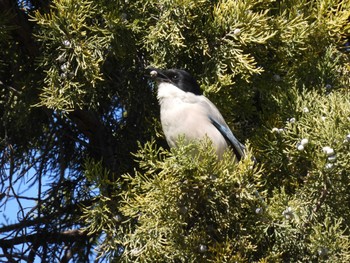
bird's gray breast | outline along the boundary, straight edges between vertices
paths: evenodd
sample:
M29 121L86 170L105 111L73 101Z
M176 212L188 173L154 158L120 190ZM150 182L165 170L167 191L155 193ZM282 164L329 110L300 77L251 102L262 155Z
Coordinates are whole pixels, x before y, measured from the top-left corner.
M164 134L170 147L174 147L179 136L184 136L187 141L202 139L206 136L210 138L219 156L222 155L227 146L225 139L212 123L209 118L209 114L219 114L218 119L222 118L221 114L212 110L212 105L202 96L189 95L188 97L182 97L164 98L160 101L161 111L161 122Z

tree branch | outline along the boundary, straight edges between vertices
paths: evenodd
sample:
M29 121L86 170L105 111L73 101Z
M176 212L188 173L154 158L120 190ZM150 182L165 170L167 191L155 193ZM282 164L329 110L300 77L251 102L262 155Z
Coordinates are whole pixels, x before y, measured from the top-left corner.
M94 158L101 159L102 157L104 164L110 171L115 172L117 171L117 167L114 153L115 149L111 135L110 131L106 128L102 121L99 119L95 113L90 111L84 110L76 110L70 114L71 119L76 124L79 131L89 138L90 143L89 143L91 151L95 155Z
M3 233L15 230L22 229L27 227L36 226L34 225L49 223L53 218L57 218L58 216L62 215L62 211L76 211L81 208L80 207L84 206L88 206L92 204L92 203L96 201L96 199L92 200L88 200L76 204L68 205L64 207L55 213L51 214L47 217L44 217L36 218L32 220L27 220L17 223L10 225L4 226L0 228L0 233Z
M11 91L17 95L22 95L22 92L16 89L11 86L5 85L0 79L0 86L1 86L9 90L10 91Z
M19 244L28 243L34 243L38 244L49 243L61 243L72 242L76 241L83 240L87 237L87 233L81 230L75 229L71 229L73 230L69 230L62 232L47 232L39 233L23 236L15 237L11 239L1 239L0 242L0 247L5 248L11 247Z

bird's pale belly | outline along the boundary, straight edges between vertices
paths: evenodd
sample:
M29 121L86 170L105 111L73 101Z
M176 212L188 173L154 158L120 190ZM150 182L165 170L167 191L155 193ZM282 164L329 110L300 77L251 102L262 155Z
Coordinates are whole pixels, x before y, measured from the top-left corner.
M186 140L190 141L193 140L198 140L203 139L206 135L210 138L213 143L213 145L216 149L217 154L221 157L223 153L227 147L226 141L221 134L205 115L201 114L197 114L199 109L191 108L191 112L185 107L180 107L177 104L177 109L161 109L161 117L162 127L168 143L170 147L176 146L176 142L180 136L184 136Z

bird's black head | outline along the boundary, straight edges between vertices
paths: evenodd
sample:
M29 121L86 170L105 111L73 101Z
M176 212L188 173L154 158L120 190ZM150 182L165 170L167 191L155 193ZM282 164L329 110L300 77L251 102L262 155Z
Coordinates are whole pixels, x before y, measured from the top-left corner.
M192 77L189 73L184 70L176 69L169 69L165 70L155 69L151 69L150 74L150 76L154 79L159 83L164 82L172 83L180 89L186 92L190 92L196 95L201 95L202 93L198 84L194 77Z

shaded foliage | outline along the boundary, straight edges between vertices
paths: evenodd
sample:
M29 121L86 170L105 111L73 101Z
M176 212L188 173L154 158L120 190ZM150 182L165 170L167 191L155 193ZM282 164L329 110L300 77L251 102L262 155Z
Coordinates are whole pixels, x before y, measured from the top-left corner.
M348 178L350 134L349 119L349 1L202 0L198 1L180 0L94 1L82 0L24 1L4 0L0 2L0 157L1 163L0 206L4 212L12 204L18 206L17 218L5 221L0 228L1 261L12 262L19 260L31 262L38 258L43 262L84 262L109 260L119 262L298 262L349 262L349 208ZM205 94L216 104L240 140L249 139L249 147L260 163L252 170L249 158L237 164L228 152L223 160L217 161L208 142L198 142L169 151L163 138L158 119L159 112L154 85L144 76L149 65L167 68L183 68L195 75ZM32 202L29 208L25 207L26 201ZM193 156L193 146L199 154Z

